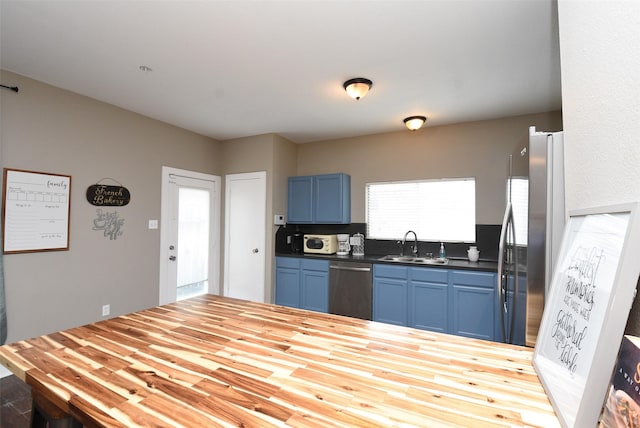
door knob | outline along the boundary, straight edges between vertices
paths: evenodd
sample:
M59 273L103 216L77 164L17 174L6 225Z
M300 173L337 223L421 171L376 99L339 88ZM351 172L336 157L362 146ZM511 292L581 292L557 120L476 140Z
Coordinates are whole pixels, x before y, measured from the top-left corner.
M176 260L176 256L173 255L169 257L170 262L171 261L175 261Z
M255 248L251 251L254 253L258 253L259 251L259 249L257 248Z

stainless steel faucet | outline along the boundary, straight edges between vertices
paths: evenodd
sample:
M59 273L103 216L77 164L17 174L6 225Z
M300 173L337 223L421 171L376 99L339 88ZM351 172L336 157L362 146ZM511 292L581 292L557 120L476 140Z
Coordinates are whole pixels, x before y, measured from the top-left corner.
M407 231L402 241L401 254L402 257L404 254L404 247L406 240L407 236L411 233L413 233L414 237L414 244L412 252L413 252L414 257L418 257L418 244L417 235L414 231L411 230Z

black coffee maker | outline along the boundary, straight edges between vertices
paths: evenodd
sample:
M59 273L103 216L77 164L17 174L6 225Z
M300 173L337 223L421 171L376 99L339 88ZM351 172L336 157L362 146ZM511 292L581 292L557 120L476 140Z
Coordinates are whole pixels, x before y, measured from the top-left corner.
M294 254L299 254L303 253L303 234L299 232L296 232L291 235L290 234L291 239L291 243L290 244L291 248L291 252Z

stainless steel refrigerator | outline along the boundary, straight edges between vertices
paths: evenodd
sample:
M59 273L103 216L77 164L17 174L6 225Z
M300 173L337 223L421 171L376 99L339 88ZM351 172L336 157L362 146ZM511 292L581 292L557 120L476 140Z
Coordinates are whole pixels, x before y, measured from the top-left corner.
M502 227L498 255L498 293L502 338L506 343L512 343L518 334L517 317L524 320L524 345L535 346L545 301L558 251L560 246L566 217L564 186L564 153L562 132L538 132L530 126L528 143L519 145L509 159L509 177L507 185L507 202ZM518 299L523 295L522 290L526 290L526 298Z

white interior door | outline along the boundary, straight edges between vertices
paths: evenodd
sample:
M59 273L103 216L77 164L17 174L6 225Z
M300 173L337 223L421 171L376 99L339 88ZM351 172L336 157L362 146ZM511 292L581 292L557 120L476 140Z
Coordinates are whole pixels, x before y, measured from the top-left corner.
M173 168L163 167L161 228L160 275L160 305L207 293L219 294L219 235L220 177Z
M225 175L225 258L224 281L224 295L247 300L261 302L265 302L265 248L266 226L266 171L251 173Z

